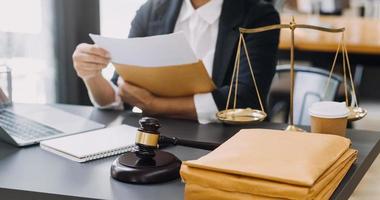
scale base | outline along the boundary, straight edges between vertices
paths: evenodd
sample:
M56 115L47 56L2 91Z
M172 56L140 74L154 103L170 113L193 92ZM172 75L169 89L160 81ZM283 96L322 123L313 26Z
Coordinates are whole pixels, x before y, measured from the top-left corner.
M284 130L287 131L302 132L306 132L306 131L300 128L295 126L296 125L288 125L286 129Z
M179 172L181 164L180 160L172 154L167 152L161 151L155 151L156 155L152 158L138 158L134 152L129 152L122 155L117 158L113 163L111 167L111 176L115 179L122 182L140 184L145 184L165 182L179 178Z

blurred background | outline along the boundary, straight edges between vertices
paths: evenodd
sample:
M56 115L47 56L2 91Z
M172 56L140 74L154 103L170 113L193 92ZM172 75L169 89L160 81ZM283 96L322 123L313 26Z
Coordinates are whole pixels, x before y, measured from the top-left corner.
M13 101L25 103L63 103L89 105L89 100L84 85L77 77L73 69L71 56L77 44L84 42L91 42L88 33L99 33L106 36L126 38L130 28L130 23L138 8L147 0L0 0L0 65L7 65L12 69L13 89ZM346 27L345 41L349 52L354 85L360 106L368 109L369 113L367 117L349 125L353 128L380 131L380 92L379 88L380 66L380 0L273 0L268 2L273 4L280 13L283 23L288 23L293 15L298 22L329 27ZM340 36L299 29L296 33L296 65L300 70L300 75L296 81L296 87L301 84L303 88L317 84L314 79L302 78L301 72L315 73L314 68L322 70L319 75L330 71L336 50L339 43ZM279 69L272 86L267 104L271 120L277 122L286 122L288 110L289 79L286 68L289 63L289 33L282 31L278 59ZM377 199L380 195L380 162L378 158L352 197L352 199ZM337 87L330 98L341 101L345 100L344 86L342 79L342 63L339 58L334 72L337 76ZM305 102L307 98L320 98L306 94L298 94L300 103ZM112 65L102 72L107 77L111 77L113 70ZM302 119L303 108L299 109L300 114L298 124L307 124Z

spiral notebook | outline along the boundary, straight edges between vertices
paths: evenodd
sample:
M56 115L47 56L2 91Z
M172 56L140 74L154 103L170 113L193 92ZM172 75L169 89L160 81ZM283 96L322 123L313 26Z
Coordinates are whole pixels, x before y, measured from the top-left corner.
M135 146L135 137L137 129L138 128L126 125L120 125L118 126L112 127L94 131L87 132L83 133L44 141L40 142L40 147L45 150L77 162L85 162L93 160L111 156L123 153L128 151L132 151Z

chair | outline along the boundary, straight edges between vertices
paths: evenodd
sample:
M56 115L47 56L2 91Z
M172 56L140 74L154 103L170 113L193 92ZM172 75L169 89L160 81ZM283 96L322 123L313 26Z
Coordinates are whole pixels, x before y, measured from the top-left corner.
M342 82L342 77L334 74L332 75L329 86L325 89L329 75L329 71L319 68L300 66L295 66L294 73L295 77L294 92L294 124L301 125L310 125L310 117L308 113L308 109L314 102L323 101L321 100L331 101L335 99L338 91L339 86ZM290 78L290 65L282 65L277 67L275 76L272 82L268 97L267 105L268 109L269 118L272 122L274 117L280 113L285 113L282 122L288 122L289 104Z

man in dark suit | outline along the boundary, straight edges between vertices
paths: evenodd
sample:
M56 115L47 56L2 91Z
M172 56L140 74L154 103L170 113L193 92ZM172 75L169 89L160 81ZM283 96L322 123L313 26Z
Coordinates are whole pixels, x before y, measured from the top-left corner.
M203 60L207 70L217 86L216 90L207 94L197 94L193 96L177 98L170 98L154 96L147 90L122 81L116 73L112 79L112 83L104 79L101 74L101 70L109 63L110 59L108 52L94 45L84 44L79 44L73 55L74 66L79 76L84 80L93 103L100 108L109 108L120 109L124 107L122 102L126 105L138 107L148 114L190 119L197 119L201 124L215 121L215 113L225 108L229 89L239 35L238 27L253 28L280 23L278 14L271 4L256 0L150 0L138 10L132 24L129 37L143 37L170 33L179 31L183 31L198 57ZM245 35L246 41L257 83L263 99L265 100L275 71L276 55L279 39L279 30L261 33ZM240 64L238 98L237 107L242 108L250 107L259 108L258 100L250 74L249 67L245 55L242 53Z

